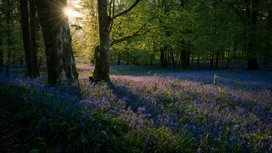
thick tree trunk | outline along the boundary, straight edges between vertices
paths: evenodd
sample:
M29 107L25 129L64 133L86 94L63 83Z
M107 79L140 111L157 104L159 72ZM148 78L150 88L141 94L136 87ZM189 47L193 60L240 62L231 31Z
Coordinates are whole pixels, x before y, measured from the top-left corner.
M68 21L63 12L63 8L67 6L67 0L37 0L36 2L41 25L43 34L44 44L45 42L47 64L48 80L48 84L66 84L75 86L79 86L78 78L78 74L76 70L72 47L71 44L71 39L69 26Z
M99 29L99 33L100 43L99 48L97 51L96 61L95 65L95 69L93 75L94 79L98 81L102 80L106 81L110 81L109 74L109 64L110 58L109 60L110 40L110 26L111 20L107 13L108 10L107 5L107 0L99 0L98 3L98 9Z

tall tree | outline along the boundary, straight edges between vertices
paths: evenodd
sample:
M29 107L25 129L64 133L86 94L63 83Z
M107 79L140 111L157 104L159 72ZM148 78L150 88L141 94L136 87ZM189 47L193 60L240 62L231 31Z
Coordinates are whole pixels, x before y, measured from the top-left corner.
M4 58L3 43L3 37L0 37L0 67L3 66L4 66ZM0 13L0 33L4 33L3 26L3 21L2 17L4 14L4 12L2 12L4 7L2 2L0 5L1 10Z
M35 4L34 0L20 0L21 21L21 25L23 40L25 56L26 63L27 69L27 76L31 77L35 77L39 76L39 71L37 59L37 54L36 35L36 26L35 22L36 14ZM30 18L30 24L29 21L29 16Z
M29 0L30 19L30 36L31 54L31 62L32 72L34 77L40 75L39 73L39 69L37 53L38 48L37 47L37 35L36 35L38 23L37 25L37 12L36 7L35 0Z
M70 27L69 29L68 19L65 15L63 10L67 5L67 0L36 0L36 3L42 29L43 37L45 46L47 63L48 83L51 84L62 84L62 83L75 86L79 86L78 78L78 74L76 70L75 62L72 48L71 44Z
M4 60L3 47L3 40L1 36L0 38L0 67L3 66L4 66Z
M3 37L4 36L0 37L0 67L3 66L4 66L4 54L3 43L4 45L3 41L4 41ZM4 6L2 2L0 5L1 10L0 11L0 33L4 33L3 26L4 25L3 20L4 13L3 10Z
M9 76L10 75L10 71L9 68L10 70L11 58L11 24L10 26L11 22L11 1L9 0L7 0L7 5L6 20L7 37L7 60L6 64L7 62L6 67L6 76Z
M108 81L110 80L109 75L110 52L110 31L113 20L127 13L133 9L140 1L141 0L136 0L132 5L123 11L119 13L115 14L115 8L114 0L112 0L109 4L107 0L98 0L98 10L99 30L99 36L100 40L99 42L99 46L96 47L95 52L95 69L93 75L94 79L99 81L102 80Z
M243 24L243 30L244 40L245 46L244 44L244 49L246 53L248 64L247 68L251 70L255 70L258 69L257 56L257 48L256 44L257 34L258 16L260 12L259 11L260 0L250 0L238 1L224 0L220 0L224 3L231 9L239 16Z
M272 2L270 2L270 8L268 4L269 9L268 10L268 14L266 18L266 23L265 36L265 40L264 57L264 62L263 64L268 66L272 64L272 41L271 43L272 39L272 35L271 37L272 31L272 7L271 9Z

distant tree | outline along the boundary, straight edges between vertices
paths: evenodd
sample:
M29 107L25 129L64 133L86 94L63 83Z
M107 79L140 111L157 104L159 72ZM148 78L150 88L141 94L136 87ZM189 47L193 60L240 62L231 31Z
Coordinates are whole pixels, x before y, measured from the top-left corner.
M124 10L119 13L115 14L115 2L114 0L110 0L109 4L107 0L99 0L97 4L98 4L98 10L99 30L99 35L100 41L99 39L99 44L100 45L95 48L95 69L93 75L94 79L99 81L100 80L110 81L109 74L110 54L110 31L113 20L131 11L140 1L141 0L136 0L131 6Z
M11 58L11 12L12 14L11 6L11 2L10 0L6 0L7 2L6 18L6 33L7 41L6 39L7 43L7 55L6 70L6 76L9 76L10 75L10 71L9 68L10 70Z
M3 66L4 66L4 51L3 47L4 43L3 40L4 42L3 36L1 36L0 39L0 67ZM3 9L4 7L2 2L0 5L0 32L1 34L5 32L4 31L3 26L4 26L3 19L4 14Z
M263 11L268 14L265 17L265 28L266 26L264 33L265 31L265 36L264 43L265 41L264 50L264 62L263 64L268 66L272 64L272 3L271 1L269 2L264 3L262 4L266 7L263 7L267 10Z
M0 37L0 67L4 66L4 57L3 44L3 37Z
M48 83L51 84L62 84L62 83L71 85L75 86L79 86L78 78L78 74L76 70L75 62L72 48L71 43L70 29L69 28L68 20L63 11L63 10L67 5L67 0L36 0L37 9L42 29L43 36L45 47L47 63Z
M34 77L40 75L38 62L38 58L37 54L38 50L37 41L37 32L38 22L37 11L35 1L37 0L29 0L29 4L30 18L30 34L31 56L31 62L32 72Z
M259 68L258 66L257 59L258 50L257 49L257 35L258 17L260 13L260 0L243 0L245 1L239 0L220 0L225 4L237 14L240 18L243 24L243 28L244 46L244 50L246 51L246 55L248 63L248 64L247 68L251 70L255 70Z

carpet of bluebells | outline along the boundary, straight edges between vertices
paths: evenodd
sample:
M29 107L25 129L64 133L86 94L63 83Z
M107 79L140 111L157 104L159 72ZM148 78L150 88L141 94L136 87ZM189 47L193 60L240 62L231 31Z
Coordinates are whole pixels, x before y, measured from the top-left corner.
M208 71L186 71L178 72L162 71L155 73L151 71L131 74L111 74L112 83L91 83L82 76L80 89L68 87L64 85L53 87L45 84L46 77L34 79L15 77L7 78L1 75L0 82L0 95L9 95L17 104L22 106L23 118L30 118L34 134L35 143L30 150L38 152L190 152L194 153L221 152L267 153L272 151L272 71L230 71L218 70Z

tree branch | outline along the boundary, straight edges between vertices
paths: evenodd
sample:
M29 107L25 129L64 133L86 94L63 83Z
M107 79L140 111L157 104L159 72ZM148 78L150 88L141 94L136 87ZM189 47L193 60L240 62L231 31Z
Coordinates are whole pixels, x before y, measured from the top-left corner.
M235 6L236 5L232 3L227 0L221 0L222 3L225 4L232 10L243 20L244 16L243 12L242 14L242 9L241 8L239 9Z
M110 17L115 15L115 0L111 0L111 3L112 7L110 15L109 14ZM112 31L113 23L115 21L111 20L110 25L109 31Z
M140 32L146 27L149 22L150 21L154 18L151 18L148 22L143 25L136 31L131 35L123 37L119 39L114 40L113 38L113 40L110 44L110 46L114 45L121 42L129 39L135 37L143 35L151 31L151 29L149 29L141 33Z
M111 19L111 20L115 20L114 19L127 13L133 9L140 1L141 0L136 0L129 8L117 14L112 16Z

